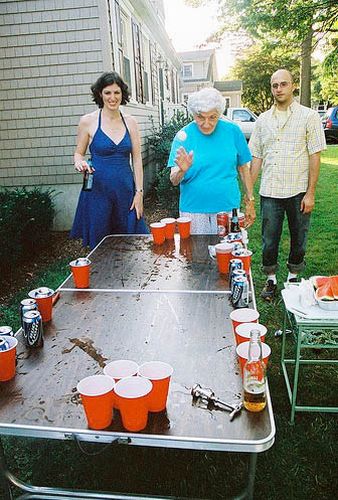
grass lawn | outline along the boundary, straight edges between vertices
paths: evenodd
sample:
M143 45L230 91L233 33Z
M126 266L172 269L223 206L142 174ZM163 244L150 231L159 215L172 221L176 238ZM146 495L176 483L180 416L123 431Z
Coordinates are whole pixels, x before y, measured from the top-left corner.
M150 493L159 495L169 493L177 497L225 499L229 486L236 486L243 476L240 470L245 458L214 452L200 452L124 447L104 449L95 459L94 468L91 460L72 443L4 438L10 468L23 479L44 485L55 484L65 487L89 487L127 492ZM256 477L255 499L333 499L337 497L338 485L337 417L333 414L306 413L296 414L295 426L289 423L290 408L280 365L281 338L273 335L282 325L283 311L281 297L271 305L260 300L259 293L265 280L260 271L261 252L260 219L250 231L250 247L253 251L253 270L260 321L268 327L267 341L273 350L269 368L269 381L277 429L275 445L269 450L259 455ZM316 205L312 218L307 255L307 266L303 276L338 274L337 242L337 194L338 146L330 146L322 156L321 173L316 196ZM329 367L311 368L305 371L303 390L309 404L337 404L337 370ZM70 259L65 259L46 270L29 289L41 281L55 288L68 272L67 265ZM2 313L2 322L18 328L17 308L19 300L26 295L28 289L22 291ZM280 288L287 275L288 233L285 226L282 240L278 276ZM98 450L88 444L84 449L88 454Z

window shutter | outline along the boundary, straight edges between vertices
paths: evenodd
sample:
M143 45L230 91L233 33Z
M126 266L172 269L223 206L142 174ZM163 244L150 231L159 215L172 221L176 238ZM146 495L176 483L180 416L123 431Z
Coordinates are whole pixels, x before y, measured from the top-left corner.
M156 99L155 81L156 83L157 81L157 76L156 57L156 53L155 44L149 41L150 49L149 47L150 55L150 76L151 80L152 100L152 105L155 105Z
M142 58L142 52L140 35L140 31L139 27L133 19L132 21L132 31L133 39L134 59L135 73L136 93L136 97L138 102L145 103L144 91L143 86L143 81Z

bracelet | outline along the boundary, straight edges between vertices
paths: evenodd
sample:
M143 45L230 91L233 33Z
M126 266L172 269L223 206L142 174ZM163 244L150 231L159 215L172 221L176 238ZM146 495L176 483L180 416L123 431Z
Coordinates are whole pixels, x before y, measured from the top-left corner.
M143 188L139 189L134 190L138 193L142 194L143 196Z

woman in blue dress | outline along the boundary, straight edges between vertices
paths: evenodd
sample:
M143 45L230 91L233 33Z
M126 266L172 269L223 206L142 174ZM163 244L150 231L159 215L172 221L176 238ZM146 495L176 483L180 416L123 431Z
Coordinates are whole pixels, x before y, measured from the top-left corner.
M94 102L98 105L99 109L81 117L78 128L77 144L74 156L74 165L76 170L83 174L87 171L93 173L93 185L90 191L81 191L70 236L74 238L82 238L84 246L88 245L92 249L108 234L144 234L149 232L143 219L143 172L140 135L136 120L130 115L122 115L119 105L125 105L129 100L129 94L128 87L116 72L108 72L101 75L91 88ZM91 167L85 159L88 145L91 158ZM132 158L133 172L130 164Z

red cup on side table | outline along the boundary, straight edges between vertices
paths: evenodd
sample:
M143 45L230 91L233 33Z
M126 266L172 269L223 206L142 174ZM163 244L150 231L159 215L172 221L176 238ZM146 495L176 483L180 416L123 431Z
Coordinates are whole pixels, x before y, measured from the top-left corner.
M249 341L241 343L236 347L236 353L238 357L239 362L242 376L243 374L244 366L248 358L249 345ZM265 343L262 343L262 360L266 367L271 353L271 349L270 346Z
M265 337L267 332L267 328L263 325L258 323L242 323L235 327L235 334L237 345L239 344L250 340L250 332L253 330L259 330L260 334L260 338L261 342L265 342Z
M216 259L217 259L218 269L221 274L228 274L229 270L229 264L231 256L231 253L233 249L233 244L225 242L224 243L220 243L215 245Z
M173 371L173 367L167 363L159 361L152 361L142 364L139 368L139 375L151 381L153 385L153 388L150 394L148 407L150 412L162 412L166 407L170 381Z
M191 233L191 219L188 217L179 217L177 220L178 228L180 236L182 239L189 238Z
M120 360L116 360L109 363L104 367L103 371L105 375L109 376L114 379L115 383L116 383L123 378L130 377L136 375L138 372L139 365L135 362L131 360L122 359ZM119 410L119 399L114 390L114 407Z
M72 272L73 278L76 288L89 288L90 278L90 269L91 261L87 258L79 258L72 261L69 264Z
M151 234L152 232L153 240L155 245L162 245L165 241L166 237L165 236L165 229L166 225L163 223L152 223L151 225L150 223Z
M15 376L16 372L16 349L18 342L16 338L11 336L6 336L4 335L0 337L1 342L0 351L0 382L10 381Z
M176 219L174 218L162 218L160 222L164 224L165 224L165 236L166 240L170 240L174 239L174 237L176 226Z
M230 318L232 322L233 327L233 331L235 332L238 325L242 323L258 323L259 313L257 310L249 308L242 308L234 310L230 313Z
M88 427L92 429L98 430L107 428L111 423L113 419L113 391L115 384L114 380L110 377L105 375L94 375L82 379L77 385L77 389L81 396L81 397L88 423Z
M119 408L124 428L132 432L142 431L146 427L148 419L149 401L149 396L152 389L152 383L148 379L138 376L133 376L124 378L117 382L114 391L118 398L119 404Z
M28 293L29 297L35 299L37 303L40 314L41 312L42 322L49 322L52 318L52 312L53 298L55 291L47 287L42 287L33 290Z

